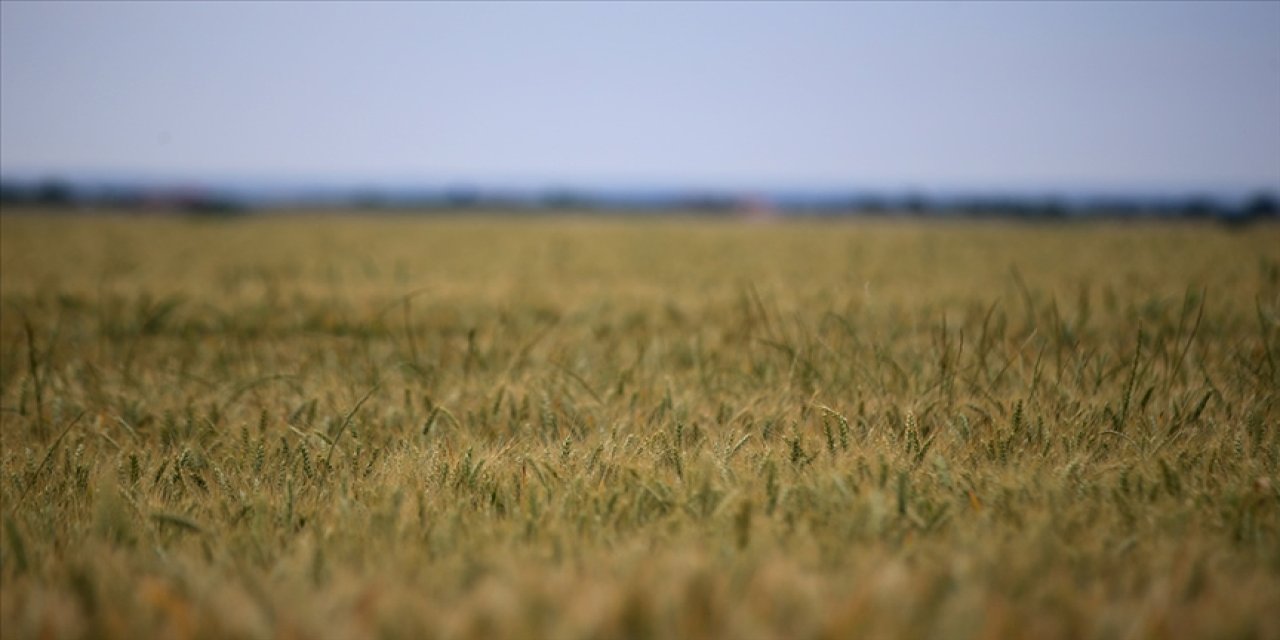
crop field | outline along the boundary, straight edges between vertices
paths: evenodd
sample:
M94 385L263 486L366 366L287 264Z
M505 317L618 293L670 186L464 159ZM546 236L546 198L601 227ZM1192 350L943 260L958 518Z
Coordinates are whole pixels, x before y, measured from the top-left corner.
M1129 638L1280 638L1280 229L1149 222L1041 225L988 222L829 221L764 224L708 220L472 217L270 216L217 220L130 216L43 216L11 211L0 219L0 634L5 638Z

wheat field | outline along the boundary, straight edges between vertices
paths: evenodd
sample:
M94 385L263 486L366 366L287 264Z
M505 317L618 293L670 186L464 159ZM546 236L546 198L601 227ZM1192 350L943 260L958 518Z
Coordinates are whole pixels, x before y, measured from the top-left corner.
M1280 638L1280 229L1147 222L1035 225L994 222L817 221L764 224L673 218L270 216L207 220L122 215L50 216L10 210L0 220L0 625L4 638Z

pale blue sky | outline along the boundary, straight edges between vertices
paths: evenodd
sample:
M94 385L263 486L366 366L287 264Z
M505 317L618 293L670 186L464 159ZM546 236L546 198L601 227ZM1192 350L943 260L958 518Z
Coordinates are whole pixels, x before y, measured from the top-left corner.
M9 174L85 172L193 177L226 176L401 184L405 182L599 186L689 186L718 188L1217 189L1280 188L1280 2L1256 3L728 4L639 4L29 3L0 2L0 169Z

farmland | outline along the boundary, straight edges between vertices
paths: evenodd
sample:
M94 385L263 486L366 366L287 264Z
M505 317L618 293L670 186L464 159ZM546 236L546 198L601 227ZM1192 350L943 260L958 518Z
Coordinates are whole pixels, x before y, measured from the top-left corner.
M1280 637L1280 229L1141 222L1049 225L883 221L749 223L687 219L292 217L196 220L120 216L48 217L10 212L0 219L0 618L4 638L835 638L858 637L1023 638Z

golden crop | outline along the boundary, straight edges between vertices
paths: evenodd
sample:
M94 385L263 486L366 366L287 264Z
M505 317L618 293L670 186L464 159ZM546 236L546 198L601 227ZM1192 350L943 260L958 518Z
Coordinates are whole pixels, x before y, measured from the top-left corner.
M1280 637L1280 234L1273 226L1237 231L1194 225L820 222L755 225L725 221L473 218L267 217L225 221L9 214L0 219L0 586L0 627L7 638L825 638L902 637L987 638Z

